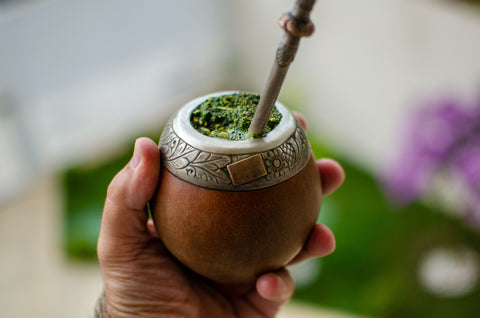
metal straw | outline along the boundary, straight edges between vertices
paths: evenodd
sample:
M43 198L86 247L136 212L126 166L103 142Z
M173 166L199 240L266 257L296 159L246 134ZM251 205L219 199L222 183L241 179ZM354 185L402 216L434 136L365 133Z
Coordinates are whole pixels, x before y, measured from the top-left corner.
M285 32L284 36L277 49L276 53L276 57L268 78L266 84L250 126L248 135L251 137L261 136L265 129L280 91L288 69L296 54L301 37L308 37L314 32L314 26L309 17L314 4L316 0L297 0L292 11L285 14L279 19L279 23Z

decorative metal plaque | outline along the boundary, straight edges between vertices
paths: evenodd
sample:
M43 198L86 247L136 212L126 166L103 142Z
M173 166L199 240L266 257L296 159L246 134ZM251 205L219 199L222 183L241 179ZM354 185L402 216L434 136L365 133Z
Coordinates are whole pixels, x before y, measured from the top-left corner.
M303 129L296 120L296 128L291 136L277 147L259 153L235 154L225 154L208 152L194 147L186 142L177 135L170 120L167 124L160 139L159 147L161 152L162 164L167 170L177 177L192 184L206 188L231 191L242 191L262 189L285 181L298 174L306 165L310 157L310 145ZM252 173L241 173L242 165L254 165Z

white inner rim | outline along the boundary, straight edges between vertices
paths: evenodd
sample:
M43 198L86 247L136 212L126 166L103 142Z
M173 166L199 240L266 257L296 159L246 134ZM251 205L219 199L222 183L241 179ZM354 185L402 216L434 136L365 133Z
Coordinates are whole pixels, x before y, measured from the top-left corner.
M285 141L293 134L296 128L296 122L294 117L288 109L278 102L275 105L280 113L282 114L282 118L280 122L266 137L248 140L237 141L229 140L206 136L196 130L190 123L190 117L192 110L208 98L237 93L239 91L222 91L199 97L189 102L180 109L173 122L173 129L179 137L192 146L201 150L213 153L230 154L242 154L266 151L281 145Z

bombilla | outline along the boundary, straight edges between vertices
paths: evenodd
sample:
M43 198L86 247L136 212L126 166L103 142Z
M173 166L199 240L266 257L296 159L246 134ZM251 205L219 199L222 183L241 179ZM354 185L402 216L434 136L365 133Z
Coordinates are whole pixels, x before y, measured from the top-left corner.
M285 33L277 49L274 63L272 67L252 121L250 125L248 133L249 137L258 137L262 136L271 114L275 103L279 94L284 80L290 65L295 57L301 37L309 37L314 31L314 26L309 17L314 4L316 0L297 0L292 10L281 17L278 22Z

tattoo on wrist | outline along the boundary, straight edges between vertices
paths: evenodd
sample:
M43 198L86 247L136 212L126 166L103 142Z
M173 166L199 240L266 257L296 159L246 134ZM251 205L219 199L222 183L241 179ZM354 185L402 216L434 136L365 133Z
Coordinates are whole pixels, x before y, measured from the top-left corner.
M97 301L95 308L95 313L94 317L97 318L108 318L108 316L106 312L106 302L105 291L103 291L101 295Z

